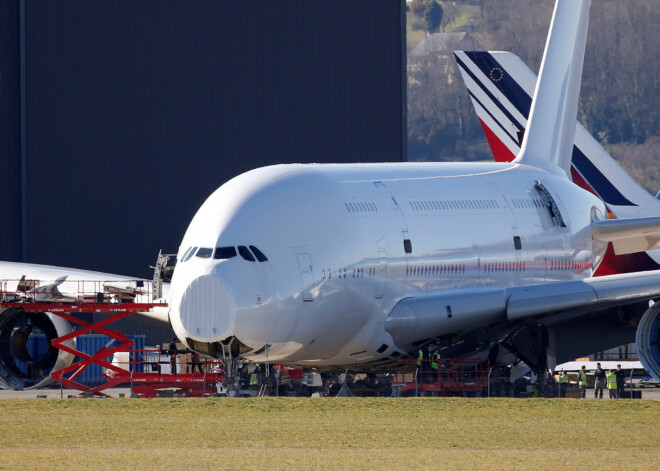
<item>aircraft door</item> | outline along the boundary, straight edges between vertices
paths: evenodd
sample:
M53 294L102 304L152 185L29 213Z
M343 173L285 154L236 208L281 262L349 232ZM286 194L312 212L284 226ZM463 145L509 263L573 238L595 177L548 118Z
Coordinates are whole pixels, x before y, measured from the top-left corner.
M301 277L302 285L302 300L305 302L309 302L314 300L314 294L313 290L314 286L313 265L310 253L298 253L297 256Z
M390 214L394 215L398 221L399 226L402 232L408 232L408 227L404 217L401 209L396 199L387 187L381 182L374 182L375 187L381 192L381 195L384 199L387 208Z
M382 298L384 294L384 290L387 277L387 251L383 248L378 248L379 256L379 263L377 269L377 274L376 295L375 293L376 298Z

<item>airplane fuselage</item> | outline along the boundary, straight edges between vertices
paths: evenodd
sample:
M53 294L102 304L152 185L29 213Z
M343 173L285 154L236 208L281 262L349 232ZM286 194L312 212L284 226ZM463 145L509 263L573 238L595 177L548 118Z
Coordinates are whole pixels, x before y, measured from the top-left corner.
M262 362L268 349L269 360L292 364L339 365L370 361L392 354L397 348L383 324L397 300L414 293L465 288L516 286L591 277L605 248L593 245L590 223L606 211L601 201L560 176L532 167L506 163L440 164L284 165L256 169L234 178L211 195L194 217L181 244L171 288L170 322L178 336L192 348L209 353L229 337L241 341L241 355ZM539 180L555 202L564 226L559 223L536 186ZM261 262L245 253L252 245L269 260Z

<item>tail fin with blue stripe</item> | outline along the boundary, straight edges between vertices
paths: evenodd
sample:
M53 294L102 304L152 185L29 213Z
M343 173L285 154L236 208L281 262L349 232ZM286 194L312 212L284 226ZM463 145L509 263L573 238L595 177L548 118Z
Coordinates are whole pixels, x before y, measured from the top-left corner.
M472 101L494 157L498 161L512 161L521 149L521 137L525 132L533 94L537 78L531 69L515 54L508 52L474 51L455 51L455 56ZM580 123L576 122L574 146L572 152L571 176L575 183L600 197L606 204L614 217L619 218L646 217L660 215L660 201L651 195L632 179L586 130Z

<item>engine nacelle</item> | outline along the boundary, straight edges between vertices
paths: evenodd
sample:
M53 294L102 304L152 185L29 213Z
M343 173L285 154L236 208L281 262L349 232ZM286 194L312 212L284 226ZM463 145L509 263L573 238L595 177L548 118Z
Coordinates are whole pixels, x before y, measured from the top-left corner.
M646 371L656 379L660 381L660 303L656 303L648 309L640 320L636 333L636 344L640 360Z
M74 356L51 346L51 340L72 332L72 327L69 322L50 313L38 313L26 312L19 308L10 308L0 312L0 388L6 389L23 390L41 388L52 381L50 373L70 365L73 360ZM70 340L69 345L75 349L75 340Z

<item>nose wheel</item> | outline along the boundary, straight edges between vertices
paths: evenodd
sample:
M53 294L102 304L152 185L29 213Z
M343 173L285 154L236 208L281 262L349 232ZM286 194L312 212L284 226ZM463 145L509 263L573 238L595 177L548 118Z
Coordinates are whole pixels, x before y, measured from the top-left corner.
M222 353L222 360L224 364L226 374L223 380L223 387L229 396L238 394L240 387L240 368L242 367L242 363L239 359L241 348L245 346L235 337L232 336L219 343L220 349Z

